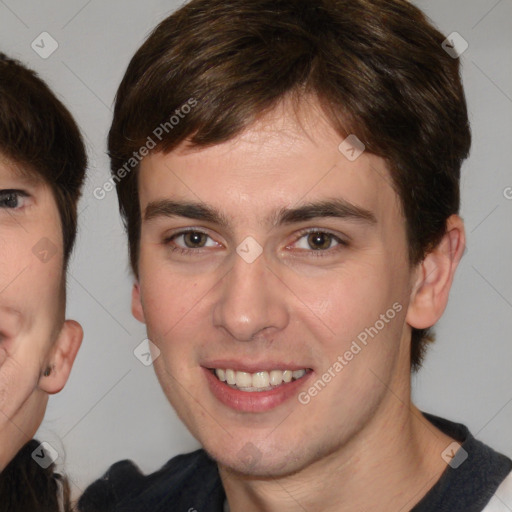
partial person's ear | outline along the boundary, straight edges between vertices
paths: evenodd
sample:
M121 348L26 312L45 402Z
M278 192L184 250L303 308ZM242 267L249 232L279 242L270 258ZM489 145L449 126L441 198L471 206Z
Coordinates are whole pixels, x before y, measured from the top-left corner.
M131 306L132 314L136 319L145 324L145 318L142 306L140 291L138 280L137 279L134 283L132 290L132 302Z
M412 290L409 307L407 312L406 321L410 326L419 329L424 329L432 326L440 319L447 305L450 289L454 278L455 272L464 252L466 242L464 225L463 221L459 216L454 214L447 219L446 233L436 248L430 252L418 266L416 270L416 280Z
M48 361L48 366L44 369L39 381L39 388L49 394L55 394L62 390L68 379L77 354L82 342L83 336L83 330L80 324L73 320L65 320L59 335L52 348Z

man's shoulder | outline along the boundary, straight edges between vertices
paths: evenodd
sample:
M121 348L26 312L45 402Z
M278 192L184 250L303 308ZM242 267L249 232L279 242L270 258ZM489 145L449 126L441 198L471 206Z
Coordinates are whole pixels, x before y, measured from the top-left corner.
M457 441L448 447L440 456L447 462L447 466L441 477L417 505L413 508L413 512L428 512L432 510L452 512L460 511L469 512L499 512L511 510L512 460L506 456L496 451L473 436L465 425L423 412L424 415L432 424Z
M77 509L81 512L103 512L109 511L124 512L141 510L170 510L169 506L179 510L221 510L224 499L224 493L215 461L204 450L200 449L193 452L176 456L171 459L159 470L148 475L143 475L139 469L132 461L124 460L113 464L102 478L98 479L88 487L79 501Z
M483 512L509 512L512 508L512 471L500 485L496 491L487 505Z

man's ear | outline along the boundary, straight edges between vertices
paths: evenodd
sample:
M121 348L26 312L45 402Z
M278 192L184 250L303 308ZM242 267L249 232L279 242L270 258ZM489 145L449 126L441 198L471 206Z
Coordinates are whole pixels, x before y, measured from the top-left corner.
M39 381L39 388L49 394L55 394L62 390L67 381L83 338L83 331L81 325L77 322L73 320L65 320L57 339L53 346L48 359L48 366L45 370Z
M132 290L132 303L131 307L132 311L132 315L138 320L143 323L145 323L145 318L142 306L139 283L137 279L134 283Z
M456 270L465 249L466 240L463 220L459 216L454 214L447 219L446 233L436 248L432 250L416 268L416 280L411 293L411 298L405 321L412 327L419 329L431 327L440 319L447 305L450 290Z

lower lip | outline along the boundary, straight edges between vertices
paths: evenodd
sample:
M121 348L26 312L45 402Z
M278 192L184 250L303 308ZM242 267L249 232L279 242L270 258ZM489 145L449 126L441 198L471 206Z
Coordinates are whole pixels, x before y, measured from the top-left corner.
M263 391L247 392L232 388L224 382L221 382L208 368L203 368L211 391L218 400L225 405L237 411L255 413L268 411L280 405L290 398L297 396L298 390L311 376L313 372L308 372L300 379L287 383L282 384L274 389L267 391Z

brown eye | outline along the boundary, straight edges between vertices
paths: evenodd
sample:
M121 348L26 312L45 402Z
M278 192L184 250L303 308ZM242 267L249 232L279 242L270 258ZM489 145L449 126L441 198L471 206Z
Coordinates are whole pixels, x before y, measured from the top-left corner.
M319 229L312 229L307 231L303 231L300 236L293 245L293 246L300 251L296 254L307 254L316 256L331 256L341 249L348 247L349 244L339 237L327 231Z
M190 231L182 235L185 245L189 248L200 248L205 246L208 236L200 232Z
M307 241L309 246L314 250L324 250L329 249L333 240L333 236L328 233L322 232L314 232L309 234L308 233Z
M171 248L173 253L177 250L181 255L203 254L204 250L222 247L211 236L204 232L193 229L192 228L191 230L183 231L176 233L164 239L163 244Z

